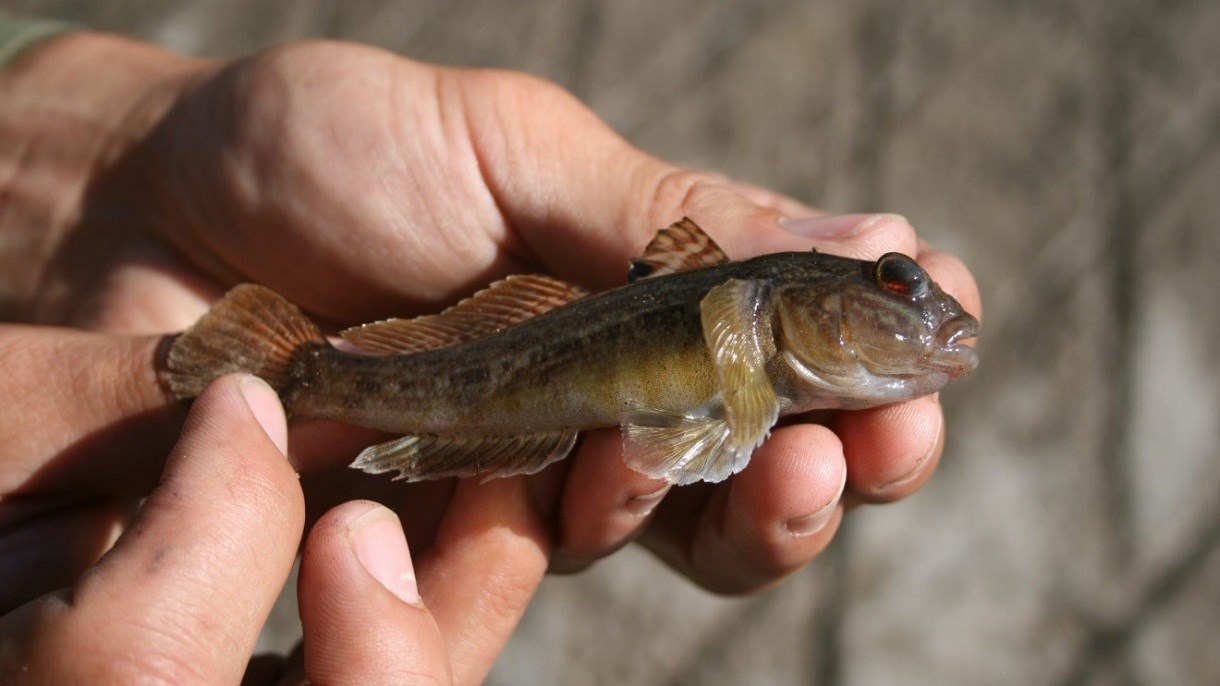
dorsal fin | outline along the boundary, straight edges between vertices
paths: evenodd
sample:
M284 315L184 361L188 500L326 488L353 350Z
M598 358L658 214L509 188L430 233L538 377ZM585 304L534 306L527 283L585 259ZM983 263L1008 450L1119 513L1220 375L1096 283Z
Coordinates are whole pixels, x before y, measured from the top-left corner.
M731 261L722 249L689 217L685 218L658 232L639 258L632 261L628 274L629 283L643 279L722 264Z
M491 285L439 314L422 316L410 319L390 319L347 329L340 334L346 340L366 352L385 355L416 353L441 348L487 336L583 297L588 292L580 287L545 275L511 275Z

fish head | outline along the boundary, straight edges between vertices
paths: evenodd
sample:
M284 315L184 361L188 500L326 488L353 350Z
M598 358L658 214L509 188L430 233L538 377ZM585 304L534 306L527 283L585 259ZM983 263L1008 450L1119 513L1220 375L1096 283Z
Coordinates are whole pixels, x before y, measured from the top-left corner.
M979 321L937 285L914 259L900 253L888 253L874 262L859 262L859 269L849 270L840 278L777 289L779 321L778 351L807 393L817 397L821 406L860 407L913 398L938 390L952 379L969 374L978 364L977 352L966 341L978 335Z

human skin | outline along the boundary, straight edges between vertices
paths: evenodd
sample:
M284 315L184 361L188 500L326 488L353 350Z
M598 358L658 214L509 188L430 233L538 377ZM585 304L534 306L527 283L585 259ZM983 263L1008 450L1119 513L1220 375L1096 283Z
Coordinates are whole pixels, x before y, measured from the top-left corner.
M286 459L287 425L275 393L258 378L236 375L216 381L195 403L159 483L114 547L69 588L43 595L0 618L0 681L7 684L40 683L242 683L469 683L478 681L507 636L496 630L472 637L447 635L445 628L473 621L499 627L500 618L476 566L446 569L445 584L464 593L464 603L432 610L422 602L417 580L401 526L393 512L376 503L355 500L330 510L311 530L302 550L298 593L304 644L291 659L249 658L257 637L297 555L304 526L304 496L292 467ZM540 522L521 483L466 484L456 498L465 514L454 528L492 516L546 546ZM468 530L454 532L471 554L497 556L522 552L498 537Z
M960 262L923 244L907 221L894 215L823 216L792 200L652 157L627 144L571 96L549 83L510 72L437 68L366 47L320 42L287 45L229 63L185 58L133 41L86 32L49 41L0 73L0 318L19 323L0 327L1 395L24 400L6 410L0 441L0 541L38 533L39 545L0 560L1 610L70 583L94 560L129 514L131 499L151 492L182 426L186 410L166 396L151 368L159 334L185 328L227 288L242 281L262 282L334 326L435 311L507 273L541 271L599 290L623 282L626 265L658 229L685 215L699 222L732 257L811 248L867 259L894 250L914 255L946 290L979 315L978 287ZM944 419L935 396L872 410L824 414L821 422L780 426L742 473L725 483L672 490L624 467L616 432L590 432L570 458L531 478L506 480L527 490L546 535L495 524L514 501L490 488L483 520L470 514L469 485L446 482L407 486L354 473L344 467L356 448L380 438L370 432L318 422L303 423L291 433L289 456L301 475L307 524L336 504L357 497L385 502L402 518L416 558L422 596L445 634L485 647L507 637L545 570L574 571L636 539L697 584L718 592L738 593L766 587L807 563L830 542L847 505L907 497L931 475L944 445ZM499 580L498 619L461 620L461 590L436 581L455 568ZM471 522L520 554L490 558L468 553ZM47 517L6 517L7 512L50 498L72 504ZM483 675L495 654L454 670L459 682Z

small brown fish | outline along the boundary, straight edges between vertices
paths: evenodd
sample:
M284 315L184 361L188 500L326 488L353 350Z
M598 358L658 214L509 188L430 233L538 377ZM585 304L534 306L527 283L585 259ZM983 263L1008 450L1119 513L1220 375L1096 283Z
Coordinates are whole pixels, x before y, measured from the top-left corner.
M364 450L351 466L372 473L395 471L407 481L470 475L500 476L533 473L568 454L580 430L621 425L626 463L639 472L677 484L722 480L744 468L780 416L826 408L866 408L926 395L976 368L977 353L962 341L977 335L978 321L938 287L912 258L893 252L871 262L817 253L776 253L734 263L695 223L686 218L659 233L630 268L628 285L597 294L544 275L512 275L437 315L382 321L342 331L342 337L363 354L337 350L297 308L267 288L249 284L235 287L170 347L167 380L179 398L196 397L213 378L240 370L268 380L293 416L323 418L407 435Z

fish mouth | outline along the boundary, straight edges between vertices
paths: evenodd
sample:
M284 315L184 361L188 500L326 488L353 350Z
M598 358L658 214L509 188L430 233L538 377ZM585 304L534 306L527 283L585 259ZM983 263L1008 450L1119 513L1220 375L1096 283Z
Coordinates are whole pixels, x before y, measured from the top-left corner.
M936 333L929 361L937 368L945 370L955 377L967 375L977 367L978 361L977 350L964 342L978 337L980 325L976 318L968 314L962 314L940 326Z

